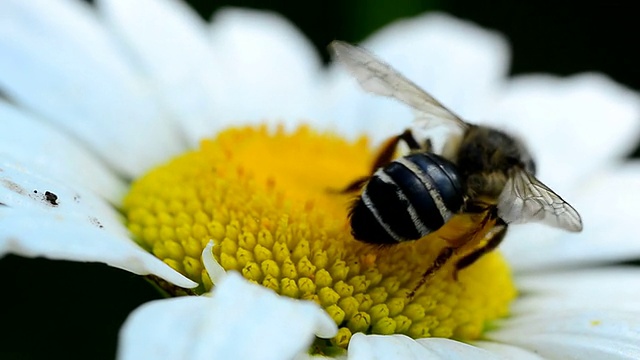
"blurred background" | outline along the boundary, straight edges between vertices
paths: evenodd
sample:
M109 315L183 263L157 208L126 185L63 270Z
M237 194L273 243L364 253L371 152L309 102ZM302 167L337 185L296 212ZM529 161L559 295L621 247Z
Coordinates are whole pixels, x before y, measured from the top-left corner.
M429 11L442 11L500 32L509 40L512 51L511 73L545 72L560 75L568 75L588 71L603 72L618 82L640 91L640 54L637 50L640 25L632 2L612 1L592 6L566 1L521 1L425 0L361 0L341 1L337 0L300 2L284 0L233 0L229 1L187 0L189 4L207 21L217 9L228 6L245 7L275 11L285 16L311 40L325 60L329 61L326 46L334 39L357 43L381 27L400 18L413 16ZM631 155L640 157L640 144Z
M223 6L238 6L271 10L280 13L297 25L326 57L325 46L336 38L356 43L383 26L399 18L413 16L428 11L443 11L502 33L509 39L514 53L512 73L540 71L562 74L570 74L583 71L602 71L618 81L636 89L640 89L640 54L636 50L640 27L631 3L614 1L594 7L577 5L571 2L543 1L497 1L483 2L464 0L399 0L395 1L367 0L312 2L241 0L215 2L204 0L189 0L192 7L205 19L209 19L212 13Z
M326 45L335 38L357 43L381 27L399 18L412 16L428 11L443 11L502 33L509 39L512 49L512 73L541 72L566 75L587 71L601 72L640 92L640 54L637 50L640 28L634 3L610 1L591 8L584 3L539 0L522 2L506 1L433 0L429 1L405 0L298 1L233 0L229 1L189 0L190 5L206 20L220 7L235 6L273 10L287 17L313 42L326 61ZM127 315L140 304L160 297L153 287L138 276L99 264L85 264L8 256L0 261L0 281L3 285L3 305L1 314L3 334L0 338L0 358L39 358L40 354L52 357L106 359L114 358L118 331ZM640 147L632 155L640 158Z

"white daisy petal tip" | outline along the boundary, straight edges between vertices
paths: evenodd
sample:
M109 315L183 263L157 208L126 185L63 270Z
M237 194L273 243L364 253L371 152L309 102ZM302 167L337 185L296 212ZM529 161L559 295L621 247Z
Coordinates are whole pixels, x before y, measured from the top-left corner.
M349 359L365 359L369 360L382 359L462 359L500 359L500 357L486 350L470 345L453 340L441 338L428 338L415 340L404 335L366 335L361 333L357 333L352 336L349 347Z
M430 12L411 18L398 20L385 27L367 39L366 43L373 48L390 48L394 43L398 46L408 46L400 44L409 36L409 40L424 44L437 43L443 46L452 46L461 51L470 52L477 51L484 56L494 56L496 60L501 59L499 63L503 65L509 65L503 61L508 61L510 54L510 50L508 42L503 34L480 26L470 21L460 19L445 13L435 12ZM416 52L434 50L427 47L423 50L419 49L412 49ZM408 48L406 54L411 54ZM504 68L505 75L508 69ZM448 44L445 42L453 42Z
M324 95L320 90L322 63L316 50L299 29L282 15L267 11L233 8L223 8L215 13L211 22L211 43L220 60L220 78L215 80L225 84L224 90L219 96L216 112L218 120L217 128L241 121L248 123L266 122L270 125L283 124L286 129L294 129L301 119L316 121L318 126L322 126L320 114L323 113L319 100ZM244 106L226 107L227 102L233 104L241 98Z
M168 92L165 101L173 102L170 96L181 97L177 90L166 88L179 86L181 91L186 91L192 96L212 96L217 94L207 93L208 88L201 87L197 79L210 73L216 74L216 59L209 42L206 23L189 7L184 2L174 1L142 0L134 2L114 0L100 0L97 4L98 10L108 24L117 34L120 40L128 46L148 73L150 73L155 85L159 87L160 92ZM168 106L177 111L176 115L181 116L183 109L176 108L171 102ZM188 85L192 86L196 91L191 90ZM181 117L180 120L189 120Z
M244 48L248 51L253 50L253 54L263 57L269 53L259 53L264 46L276 46L276 53L285 54L292 57L291 61L298 60L298 66L304 66L315 69L321 66L320 58L312 44L294 24L279 13L269 11L240 8L225 7L215 13L211 21L211 32L215 42L230 37L226 40L233 40L246 41L253 37L250 43L260 46L256 48ZM256 40L264 40L263 44ZM254 58L249 56L246 60Z
M282 297L263 287L250 283L236 273L230 272L215 288L211 297L185 297L147 303L135 311L124 324L120 334L119 359L151 358L160 359L184 358L197 359L221 358L228 359L276 359L300 357L305 355L315 336L330 337L336 334L337 328L329 316L315 304Z
M97 9L120 40L129 48L136 60L150 76L150 80L158 91L163 105L171 112L171 117L192 146L196 146L201 138L211 134L212 119L216 117L219 99L225 90L224 72L218 63L221 55L214 52L210 42L207 24L186 3L175 1L162 1L148 0L132 2L113 0L101 0L97 2Z
M217 262L213 256L212 252L214 245L214 241L210 240L203 250L202 255L202 261L205 268L211 280L214 285L218 284L227 274L226 270Z
M510 47L507 40L502 34L481 27L471 22L459 19L443 13L434 12L408 19L399 20L387 26L367 40L364 45L416 83L432 94L441 102L460 115L472 121L485 114L495 100L495 91L504 81L509 69L510 57Z

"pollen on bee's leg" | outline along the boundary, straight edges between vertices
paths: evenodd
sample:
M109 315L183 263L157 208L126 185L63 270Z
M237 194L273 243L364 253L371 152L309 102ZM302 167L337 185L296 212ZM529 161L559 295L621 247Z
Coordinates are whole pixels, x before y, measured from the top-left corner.
M202 141L199 148L184 154L153 170L135 181L124 201L123 209L130 230L141 245L169 265L201 285L196 289L200 294L210 290L228 270L235 270L251 281L269 288L284 296L313 301L323 307L339 327L338 335L328 341L318 340L315 345L324 353L333 347L346 348L353 334L359 332L370 334L405 334L414 338L433 336L470 340L479 338L487 322L507 314L509 304L516 294L507 265L498 253L488 253L458 275L458 281L453 281L454 261L457 255L445 262L411 295L424 273L434 262L447 243L440 235L392 246L378 247L353 240L349 226L348 211L354 194L331 192L326 189L339 189L368 174L375 155L364 138L351 143L335 135L317 133L305 126L289 134L282 130L270 131L262 127L230 129L219 134L215 139ZM448 230L453 237L461 224Z

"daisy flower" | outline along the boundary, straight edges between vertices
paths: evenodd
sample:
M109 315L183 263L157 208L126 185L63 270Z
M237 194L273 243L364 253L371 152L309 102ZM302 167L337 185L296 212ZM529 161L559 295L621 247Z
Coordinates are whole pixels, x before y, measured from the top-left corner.
M316 52L298 31L276 14L232 9L221 11L207 25L181 3L167 0L102 0L93 8L76 0L30 1L7 0L0 3L0 175L0 254L103 263L151 278L170 295L187 295L147 303L134 312L122 328L118 353L121 358L250 358L275 359L322 355L353 358L640 358L639 269L632 267L601 265L639 258L640 242L629 235L639 195L640 163L621 160L639 138L639 95L595 73L563 78L539 74L507 78L508 47L500 35L438 13L397 22L381 30L363 44L469 121L500 126L523 136L538 160L540 178L579 209L586 227L581 234L571 235L536 225L511 226L501 252L487 254L453 280L447 265L411 298L406 295L443 245L435 237L383 249L353 241L346 221L349 198L331 191L368 172L377 144L411 125L412 113L404 105L364 94L341 68L323 68Z

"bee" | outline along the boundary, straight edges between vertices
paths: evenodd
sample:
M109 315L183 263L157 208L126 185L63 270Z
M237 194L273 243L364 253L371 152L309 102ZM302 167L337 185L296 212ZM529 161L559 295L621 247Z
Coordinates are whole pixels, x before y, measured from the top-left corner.
M466 213L478 221L470 230L452 238L442 237L447 243L424 273L420 281L411 293L410 298L439 269L464 246L474 241L475 247L460 256L454 267L454 274L471 265L483 255L496 248L504 238L509 224L537 222L573 232L580 232L583 226L579 213L556 193L535 177L536 167L532 156L521 140L499 129L466 122L400 73L364 49L341 41L333 41L329 47L335 60L346 66L365 91L402 101L418 113L411 127L399 135L392 137L383 145L374 162L371 175L356 180L343 189L344 194L359 191L359 195L353 203L349 217L353 238L370 244L391 245L419 239L448 227L457 215ZM449 135L440 153L435 153L430 138L418 141L414 133L427 131L442 124L458 130ZM405 143L410 150L409 155L394 158L399 143Z

